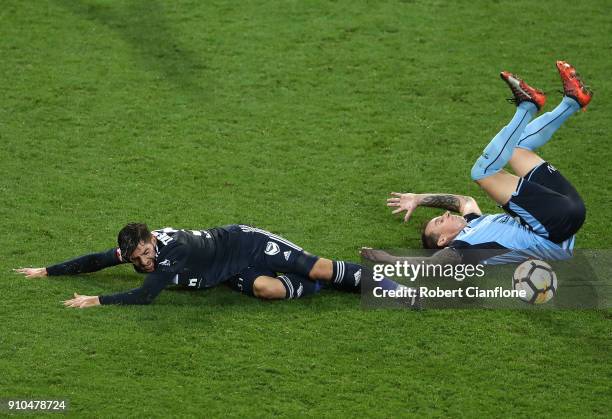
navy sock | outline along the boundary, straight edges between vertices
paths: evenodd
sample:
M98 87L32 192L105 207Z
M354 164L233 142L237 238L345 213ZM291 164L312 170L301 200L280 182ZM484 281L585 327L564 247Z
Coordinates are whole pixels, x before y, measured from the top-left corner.
M297 274L291 273L287 273L277 276L285 288L286 292L285 299L296 299L312 295L320 291L321 287L321 283L318 281L314 281Z
M333 273L331 286L335 289L352 292L359 292L361 288L361 280L362 270L367 268L354 263L341 261L332 261L333 265ZM376 284L385 290L395 290L401 285L387 278L382 278L384 279Z

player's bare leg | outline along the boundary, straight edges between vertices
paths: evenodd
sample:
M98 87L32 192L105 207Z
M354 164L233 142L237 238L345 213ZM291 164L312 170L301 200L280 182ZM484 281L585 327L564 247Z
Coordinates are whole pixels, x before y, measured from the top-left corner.
M479 186L496 202L500 205L505 205L510 199L512 195L517 189L520 179L518 176L512 174L503 170L501 171L482 179L476 181Z
M260 275L255 278L251 284L247 274L246 278L238 279L242 282L240 287L233 286L242 292L256 297L262 299L274 300L287 299L296 299L309 296L317 293L321 290L321 285L318 281L313 281L301 275L293 273L283 273L276 277L265 275Z
M323 258L319 258L312 268L310 272L309 277L314 280L320 280L328 282L332 281L333 273L333 264L332 260L327 259Z
M264 299L285 299L287 294L286 289L282 282L278 278L266 276L260 276L255 279L253 286L253 293L257 298Z
M533 151L527 149L516 147L514 150L512 157L509 162L510 166L516 175L520 177L523 177L536 167L544 163L544 160L540 157Z
M334 288L346 291L357 292L361 291L361 282L362 270L370 269L355 263L342 261L337 261L324 258L319 258L310 270L309 278L328 282ZM384 290L398 290L400 287L407 288L406 286L398 283L388 278L383 278L376 285ZM419 309L420 305L420 300L416 296L405 299L405 302L410 308Z

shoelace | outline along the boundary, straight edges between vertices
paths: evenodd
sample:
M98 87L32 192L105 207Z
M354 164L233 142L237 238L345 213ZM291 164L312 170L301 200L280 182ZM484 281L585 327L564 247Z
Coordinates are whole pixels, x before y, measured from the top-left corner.
M515 104L519 103L519 99L517 99L516 94L516 93L512 87L511 89L512 91L515 96L514 96L510 98L506 98L506 100L510 103ZM512 76L518 80L519 80L519 84L522 79L518 74L512 73Z
M570 79L572 78L577 80L579 84L579 86L583 92L587 94L592 94L593 93L589 86L584 84L581 76L578 72L574 70L573 74L570 73ZM563 93L565 92L560 92Z

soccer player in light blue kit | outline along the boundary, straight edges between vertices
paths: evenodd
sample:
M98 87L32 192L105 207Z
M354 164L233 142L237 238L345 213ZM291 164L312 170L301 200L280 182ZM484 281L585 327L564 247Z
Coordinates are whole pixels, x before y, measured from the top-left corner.
M555 109L532 120L536 113L544 106L546 99L544 93L530 86L511 73L502 72L501 77L509 86L514 96L511 100L517 107L514 117L490 142L472 168L471 177L507 213L483 215L474 199L465 195L393 193L387 205L394 208L393 214L405 211L404 221L408 220L412 212L419 206L443 208L449 211L429 221L423 230L422 241L425 248L442 249L424 260L429 263L476 263L495 264L520 262L529 258L559 260L571 257L576 233L584 223L586 212L584 203L575 189L553 166L539 157L534 151L546 143L565 120L581 108L586 108L593 94L584 84L572 65L558 60L556 64L563 83L564 97ZM362 249L362 256L373 261L390 263L407 260L416 263L418 258L395 257L381 250ZM509 163L515 174L502 170ZM461 213L453 216L450 211Z

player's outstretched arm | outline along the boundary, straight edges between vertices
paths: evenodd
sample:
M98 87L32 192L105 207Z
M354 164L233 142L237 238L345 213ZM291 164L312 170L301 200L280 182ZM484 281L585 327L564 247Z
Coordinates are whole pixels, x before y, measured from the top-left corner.
M43 268L24 268L14 269L14 272L22 274L27 278L36 278L49 276L72 275L94 272L109 267L124 263L117 249L113 248L103 252L89 254L53 265Z
M85 308L100 305L146 305L151 303L171 281L171 275L155 272L148 275L141 287L125 292L111 295L91 296L80 295L74 292L74 298L63 301L64 307L79 308Z
M407 193L403 193L391 192L392 197L387 200L387 207L395 208L391 214L396 214L405 211L404 222L408 221L411 215L417 207L427 207L440 208L460 213L463 215L473 213L481 215L481 212L476 201L472 197L460 195L448 194L433 194L427 193L423 194Z

